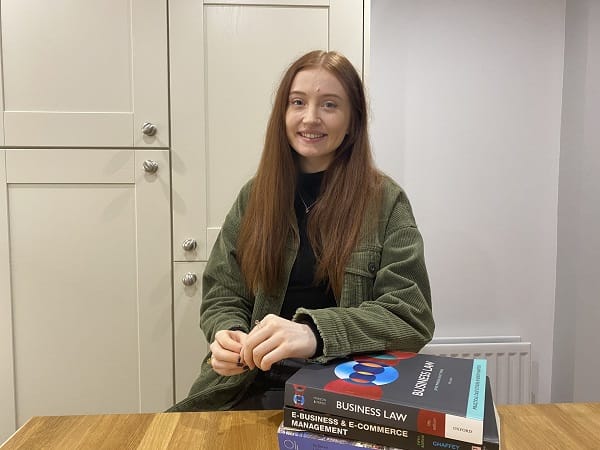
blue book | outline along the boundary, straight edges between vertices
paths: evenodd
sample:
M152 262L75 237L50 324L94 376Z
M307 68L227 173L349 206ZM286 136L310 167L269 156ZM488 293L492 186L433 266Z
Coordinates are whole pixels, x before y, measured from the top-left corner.
M363 449L392 450L392 448L383 446L321 435L315 433L288 428L284 427L282 422L278 429L278 441L280 450L342 450Z

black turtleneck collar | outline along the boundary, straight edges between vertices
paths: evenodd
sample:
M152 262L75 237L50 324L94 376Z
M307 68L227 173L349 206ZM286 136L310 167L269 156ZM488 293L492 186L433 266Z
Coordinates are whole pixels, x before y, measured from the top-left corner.
M311 203L315 201L319 195L321 186L325 171L319 171L321 172L309 173L299 173L298 178L298 190L306 201Z

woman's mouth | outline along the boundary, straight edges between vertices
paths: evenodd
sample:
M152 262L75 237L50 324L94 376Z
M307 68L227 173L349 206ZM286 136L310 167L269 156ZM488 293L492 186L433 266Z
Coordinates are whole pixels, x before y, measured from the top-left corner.
M314 140L322 138L326 136L327 135L322 133L306 132L299 132L298 134L303 138L305 139Z

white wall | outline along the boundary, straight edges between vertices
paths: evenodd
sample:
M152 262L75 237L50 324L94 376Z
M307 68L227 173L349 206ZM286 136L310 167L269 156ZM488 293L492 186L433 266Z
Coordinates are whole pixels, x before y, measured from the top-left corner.
M565 65L559 192L558 262L552 397L552 401L600 401L600 361L597 357L598 324L600 320L600 206L600 88L600 2L593 0L568 0L566 18Z
M405 186L413 205L417 221L425 239L427 261L432 285L437 336L519 335L533 343L535 401L550 401L556 276L557 217L565 6L564 0L505 0L497 3L473 0L372 0L370 88L374 149L379 166Z

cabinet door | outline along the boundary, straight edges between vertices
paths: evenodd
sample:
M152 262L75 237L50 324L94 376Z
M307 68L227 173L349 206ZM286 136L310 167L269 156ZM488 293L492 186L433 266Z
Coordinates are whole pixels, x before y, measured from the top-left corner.
M170 214L169 163L167 150L145 150L19 149L6 151L6 189L8 202L12 331L17 425L21 424L33 415L53 415L161 411L173 402L172 364ZM143 169L145 160L155 161L159 168L154 174Z
M10 287L8 225L8 217L5 160L5 151L0 149L0 406L0 443L5 441L15 430L15 406L13 360L12 331L12 309L10 293Z
M176 262L174 266L174 294L173 298L174 308L174 329L175 393L176 401L184 400L194 380L199 373L202 360L206 356L208 349L208 344L199 326L199 315L201 303L201 278L206 264L202 262Z
M166 0L104 0L100 2L58 0L49 2L44 0L3 0L1 4L5 142L6 146L56 147L167 147L169 142L168 125L168 101ZM157 127L153 136L143 134L142 125L147 122Z
M264 134L276 86L285 69L297 56L314 49L338 50L347 55L360 72L362 67L363 0L314 0L208 1L182 0L170 4L170 37L173 171L174 254L176 261L205 260L225 216L240 188L255 172L262 149ZM194 238L199 246L188 253L180 245L187 238Z
M4 101L3 88L2 75L3 71L2 66L2 60L1 53L0 54L0 114L3 118L4 116ZM0 146L4 146L4 122L3 120L1 124L0 122ZM0 6L1 8L1 3ZM1 47L0 50L1 51Z

